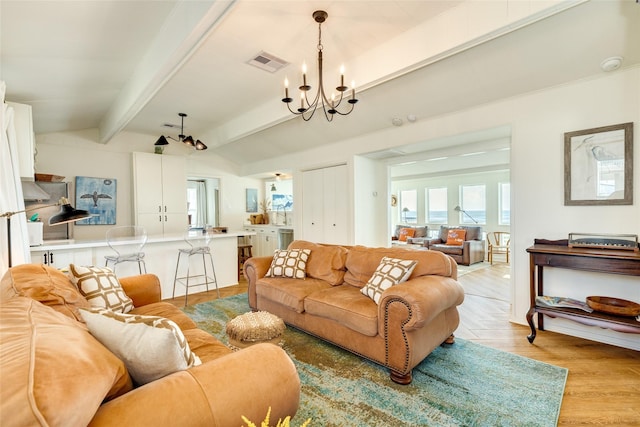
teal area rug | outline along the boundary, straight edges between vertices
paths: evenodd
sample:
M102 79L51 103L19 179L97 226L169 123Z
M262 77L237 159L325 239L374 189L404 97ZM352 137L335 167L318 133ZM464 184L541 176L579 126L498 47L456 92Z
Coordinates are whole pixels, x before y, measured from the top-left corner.
M460 339L453 346L439 347L413 370L413 383L404 387L390 381L388 370L289 326L283 336L282 346L294 361L302 384L301 403L291 426L298 426L309 417L313 426L556 426L568 370L490 348ZM249 311L246 293L188 307L183 310L202 328L226 343L225 328L227 322L238 315Z

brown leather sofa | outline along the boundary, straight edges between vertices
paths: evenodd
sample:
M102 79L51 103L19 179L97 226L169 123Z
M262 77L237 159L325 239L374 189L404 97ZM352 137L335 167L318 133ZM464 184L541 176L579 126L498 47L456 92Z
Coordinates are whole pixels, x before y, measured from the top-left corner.
M457 264L448 256L437 251L415 250L396 247L386 248L349 247L322 245L304 241L293 241L288 248L311 249L306 266L306 279L275 277L265 277L272 261L272 257L253 257L244 264L244 271L248 281L249 306L254 310L264 310L279 316L288 324L373 361L390 369L391 379L400 384L411 383L413 368L445 341L453 342L453 334L459 323L458 305L463 302L464 292L457 279ZM417 264L408 281L394 286L384 291L378 304L360 291L375 271L383 257L417 260Z
M438 237L434 239L428 239L424 241L424 246L431 250L442 252L452 257L458 264L467 266L473 264L484 261L485 255L485 242L483 238L483 231L481 226L441 226ZM447 245L447 238L450 230L461 229L466 231L465 241L459 245Z
M160 283L155 275L144 275L121 279L121 284L136 306L132 313L160 316L174 320L182 330L192 350L202 361L201 365L171 374L135 388L123 362L93 337L77 318L78 308L87 307L88 303L64 273L43 265L26 264L11 268L0 281L0 370L2 374L2 386L0 392L0 423L3 427L40 425L45 426L240 426L243 415L252 420L263 420L270 406L272 420L295 414L299 405L300 382L293 362L280 347L270 344L258 344L237 352L232 351L209 334L197 328L195 323L178 308L160 300Z

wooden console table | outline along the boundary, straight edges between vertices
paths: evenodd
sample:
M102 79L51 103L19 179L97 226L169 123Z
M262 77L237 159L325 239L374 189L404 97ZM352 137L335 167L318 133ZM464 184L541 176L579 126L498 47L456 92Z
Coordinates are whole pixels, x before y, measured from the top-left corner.
M527 321L531 329L531 333L527 338L532 344L536 336L536 330L533 320L534 313L538 313L538 330L544 330L543 315L567 319L591 326L596 326L621 332L640 334L640 322L632 317L615 316L597 312L589 313L579 309L540 306L536 304L536 297L544 295L543 288L543 272L545 266L552 267L623 275L640 276L640 252L620 250L581 248L570 248L566 246L550 244L536 244L526 249L530 256L530 308L526 316Z

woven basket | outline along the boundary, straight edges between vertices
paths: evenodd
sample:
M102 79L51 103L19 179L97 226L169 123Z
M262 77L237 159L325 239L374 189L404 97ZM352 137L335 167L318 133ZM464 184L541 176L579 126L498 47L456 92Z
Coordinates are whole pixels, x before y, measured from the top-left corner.
M236 317L227 323L226 328L226 332L231 346L239 348L243 348L257 343L270 342L275 344L279 344L282 334L286 328L282 319L270 313L262 311L256 312L249 312Z

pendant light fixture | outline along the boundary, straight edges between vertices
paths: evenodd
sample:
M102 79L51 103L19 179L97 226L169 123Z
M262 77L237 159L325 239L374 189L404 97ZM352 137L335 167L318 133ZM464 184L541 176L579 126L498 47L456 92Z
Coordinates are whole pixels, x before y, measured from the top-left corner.
M352 81L351 94L350 99L346 100L350 107L343 111L338 110L343 100L349 97L344 94L349 88L344 85L344 66L341 67L340 74L340 85L335 88L339 95L332 94L329 98L325 93L323 82L323 47L321 39L321 26L326 20L328 16L327 12L318 9L312 15L319 28L318 45L318 88L314 98L310 102L309 93L311 86L307 84L306 75L306 63L302 67L302 84L299 88L300 92L300 108L294 111L290 105L294 100L289 96L288 79L285 78L285 96L282 100L293 114L302 116L305 121L309 121L313 116L318 106L321 106L327 121L332 121L335 114L344 115L350 114L353 110L354 106L358 101L355 97L355 83ZM339 96L338 100L335 96Z
M170 136L165 137L164 135L161 135L154 145L156 148L156 153L161 154L165 146L169 144L167 138L180 142L184 143L184 144L193 148L198 151L206 150L207 146L201 141L199 139L195 141L191 135L187 136L184 135L184 119L188 115L185 113L177 113L181 118L180 133L177 139ZM164 125L171 127L177 127L177 125Z

